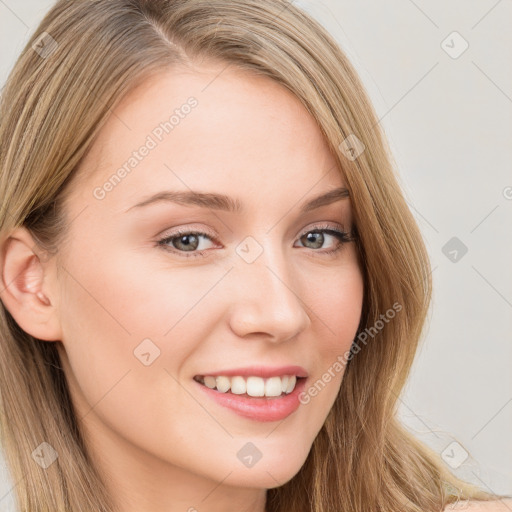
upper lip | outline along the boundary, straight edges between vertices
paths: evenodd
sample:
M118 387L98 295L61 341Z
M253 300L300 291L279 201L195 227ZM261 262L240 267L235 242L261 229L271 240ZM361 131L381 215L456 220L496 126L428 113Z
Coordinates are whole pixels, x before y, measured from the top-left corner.
M303 367L295 365L289 365L287 366L274 367L264 366L254 366L230 369L224 369L206 372L198 375L205 376L209 375L212 376L258 376L263 378L267 378L276 376L293 375L297 377L307 377L308 373Z

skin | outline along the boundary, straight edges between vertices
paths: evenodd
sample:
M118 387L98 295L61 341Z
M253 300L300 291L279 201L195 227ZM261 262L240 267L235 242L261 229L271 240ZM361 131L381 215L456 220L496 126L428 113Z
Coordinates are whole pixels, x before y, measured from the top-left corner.
M122 512L265 511L266 490L287 483L300 469L335 400L344 374L339 370L318 394L283 421L261 422L245 418L207 398L192 377L213 370L258 364L272 366L295 364L303 366L309 374L307 386L315 382L350 348L359 324L363 297L363 280L354 242L345 242L336 254L324 254L341 243L326 232L323 240L302 236L325 223L331 229L353 229L349 197L306 213L299 213L300 204L322 193L346 184L316 123L294 95L271 79L250 75L231 66L203 64L199 67L169 70L151 78L127 95L104 127L72 183L65 210L71 235L54 258L47 258L24 228L17 229L6 244L2 272L5 289L0 297L23 329L39 339L57 343L73 400L95 464L102 473ZM199 103L135 168L100 201L92 194L144 143L148 135L192 95ZM219 192L238 199L247 211L239 214L165 202L125 211L151 194L164 190ZM210 232L212 239L200 237L199 248L207 257L191 258L176 237L172 253L157 245L159 239L173 235L177 228ZM235 250L248 235L259 243L263 253L249 265ZM160 355L146 367L133 352L148 337L160 350ZM249 441L263 454L250 469L241 463L236 453Z

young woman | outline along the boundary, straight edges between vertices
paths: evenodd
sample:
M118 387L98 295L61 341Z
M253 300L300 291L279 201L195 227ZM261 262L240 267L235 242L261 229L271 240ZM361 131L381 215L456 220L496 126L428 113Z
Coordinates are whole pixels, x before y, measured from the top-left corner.
M19 58L6 85L0 107L1 358L0 364L2 444L20 511L215 512L442 511L470 504L471 510L502 510L504 501L453 476L438 455L414 438L396 419L396 404L414 358L432 292L429 263L422 238L397 184L388 149L365 90L344 54L322 27L293 4L279 0L61 0L51 9Z

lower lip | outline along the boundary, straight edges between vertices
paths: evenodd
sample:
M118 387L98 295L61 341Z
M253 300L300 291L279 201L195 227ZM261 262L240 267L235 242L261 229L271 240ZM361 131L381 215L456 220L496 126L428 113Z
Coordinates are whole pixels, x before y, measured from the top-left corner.
M253 420L265 422L277 421L282 420L297 410L300 405L299 395L305 386L306 379L298 379L294 389L291 393L275 397L249 397L241 395L237 395L229 392L223 393L210 388L196 381L194 381L207 395L221 405L232 410L242 416Z

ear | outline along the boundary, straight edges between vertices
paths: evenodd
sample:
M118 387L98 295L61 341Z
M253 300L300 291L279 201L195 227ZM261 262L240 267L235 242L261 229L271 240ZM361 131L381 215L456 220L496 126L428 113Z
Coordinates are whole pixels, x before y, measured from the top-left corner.
M1 278L0 289L0 298L7 309L19 326L28 334L38 339L49 341L61 340L61 331L57 308L58 298L54 290L58 290L56 278L56 268L54 260L49 258L46 252L40 250L29 230L23 226L14 230L3 243L1 249L0 274Z

